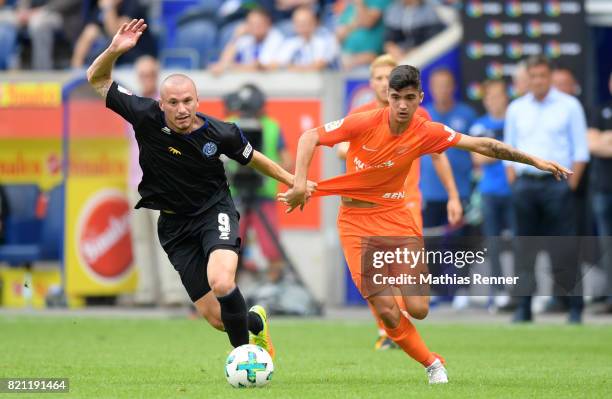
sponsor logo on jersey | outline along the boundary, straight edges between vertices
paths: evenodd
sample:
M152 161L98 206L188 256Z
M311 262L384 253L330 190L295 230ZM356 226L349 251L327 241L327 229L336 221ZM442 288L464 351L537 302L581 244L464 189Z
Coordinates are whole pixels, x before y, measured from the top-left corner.
M168 149L171 154L176 155L182 155L182 153L177 149L171 146L169 146Z
M171 135L171 130L167 127L163 127L161 130L162 133L169 135Z
M344 118L342 119L331 122L328 123L324 125L324 128L326 132L330 132L337 129L343 124Z
M217 149L218 149L216 144L212 142L207 142L203 147L203 154L208 157L210 157L217 153Z
M377 150L378 149L373 149L369 148L365 145L363 145L362 148L363 150L371 152L376 152Z
M382 197L382 198L387 199L404 199L405 197L405 193L403 192L396 192L394 193L385 193Z

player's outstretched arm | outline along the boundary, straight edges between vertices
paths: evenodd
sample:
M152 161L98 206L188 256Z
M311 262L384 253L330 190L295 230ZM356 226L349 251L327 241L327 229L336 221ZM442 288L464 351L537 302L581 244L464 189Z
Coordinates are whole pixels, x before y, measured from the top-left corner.
M287 213L291 212L298 206L302 209L308 197L307 176L308 171L316 147L319 141L319 135L314 128L303 133L300 138L298 144L294 183L288 191L277 195L278 200L284 203L288 206Z
M114 63L120 56L135 46L140 37L147 27L143 19L132 19L131 21L122 25L114 36L110 45L104 52L97 57L87 71L87 79L96 92L105 98L111 86L112 82L111 74Z
M293 176L279 165L258 151L254 151L253 156L248 166L267 176L271 177L280 182L290 186L293 184Z
M279 165L258 151L254 151L252 159L248 165L259 172L276 180L290 187L294 184L294 176ZM308 197L310 197L316 188L316 183L309 181L308 180L306 192Z
M506 144L494 139L481 137L474 137L466 135L461 135L460 139L455 145L455 147L474 152L494 158L522 163L531 165L541 170L552 173L557 180L566 179L570 175L574 173L570 170L555 162L543 160L531 155L518 150Z

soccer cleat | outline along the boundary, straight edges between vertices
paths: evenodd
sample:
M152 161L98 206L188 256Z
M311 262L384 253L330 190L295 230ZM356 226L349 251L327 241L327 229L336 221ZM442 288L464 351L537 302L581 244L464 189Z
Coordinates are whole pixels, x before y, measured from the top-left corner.
M375 350L381 350L398 349L399 347L394 341L387 336L386 335L383 335L379 336L375 343Z
M270 338L269 329L269 325L267 321L267 317L265 309L259 305L253 305L249 310L249 312L252 312L258 315L262 319L263 328L258 334L254 334L249 331L249 342L252 344L257 345L261 347L267 351L274 360L275 356L275 351L274 347Z
M436 360L428 367L426 369L429 381L429 384L441 384L448 383L448 377L447 372L444 366L443 359L439 355L433 354L436 356Z

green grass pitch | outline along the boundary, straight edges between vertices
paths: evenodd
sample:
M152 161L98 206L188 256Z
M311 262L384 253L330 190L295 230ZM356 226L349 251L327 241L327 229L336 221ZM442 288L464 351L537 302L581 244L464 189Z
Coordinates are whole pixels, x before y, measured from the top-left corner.
M612 397L612 328L608 326L446 324L419 322L419 328L430 348L446 357L451 383L444 386L428 386L424 369L400 351L374 352L375 329L372 323L311 320L272 320L271 329L278 352L273 380L268 387L257 389L234 389L224 380L224 361L230 348L225 335L213 330L204 321L182 320L0 316L0 377L69 377L70 393L61 396L80 398L213 398L249 397L266 398L437 398L542 398ZM3 398L40 397L32 394L0 394Z

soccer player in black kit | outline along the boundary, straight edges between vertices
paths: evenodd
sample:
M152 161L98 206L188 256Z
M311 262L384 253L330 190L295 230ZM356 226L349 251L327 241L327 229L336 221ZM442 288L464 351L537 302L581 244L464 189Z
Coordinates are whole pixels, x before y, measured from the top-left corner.
M181 278L183 284L200 314L215 328L226 332L232 345L236 347L250 342L261 346L274 356L265 310L260 306L254 306L247 312L246 303L234 281L240 247L239 217L230 195L223 165L218 156L222 154L244 165L248 165L262 173L290 186L294 176L272 161L253 149L236 124L224 122L196 112L198 104L197 92L194 82L185 75L175 74L168 76L161 85L160 101L136 96L112 80L111 73L115 59L134 47L147 26L142 19L134 19L119 28L108 48L92 63L87 72L88 83L106 100L106 106L132 124L139 147L139 161L144 174L138 188L142 200L135 206L160 210L158 233L161 244Z

